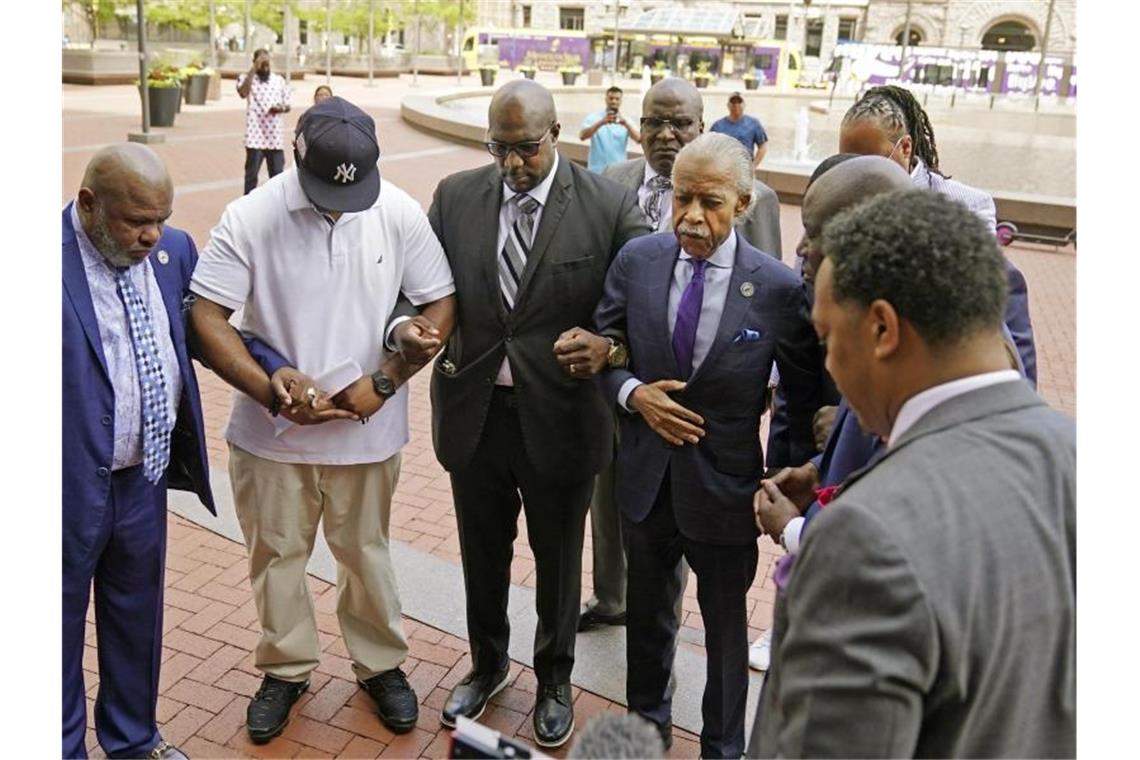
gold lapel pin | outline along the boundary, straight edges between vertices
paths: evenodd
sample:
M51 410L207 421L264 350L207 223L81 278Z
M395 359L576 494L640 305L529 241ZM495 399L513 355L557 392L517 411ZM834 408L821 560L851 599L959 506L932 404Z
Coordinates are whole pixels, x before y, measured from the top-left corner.
M741 295L747 298L751 298L755 292L755 287L753 283L747 281L740 284L740 291Z
M164 250L159 250L156 255L156 257L159 263L165 265L169 263L170 258L168 253Z

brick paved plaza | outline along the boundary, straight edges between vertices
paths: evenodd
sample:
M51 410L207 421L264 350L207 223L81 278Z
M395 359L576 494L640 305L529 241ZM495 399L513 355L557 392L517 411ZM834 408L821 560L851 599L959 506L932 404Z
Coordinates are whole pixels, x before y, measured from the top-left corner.
M313 576L310 580L323 645L322 661L283 736L260 748L247 741L244 726L245 706L261 680L251 657L259 630L248 581L244 546L171 514L166 579L165 637L159 719L164 737L197 758L246 757L445 757L449 735L439 727L439 713L447 694L469 667L466 641L410 618L404 619L412 654L404 669L421 700L420 720L412 733L397 738L377 721L370 699L356 687L335 617L335 587ZM223 99L204 106L185 106L157 151L169 166L177 191L171 224L189 231L201 248L225 205L241 193L243 104L230 81L223 81ZM399 97L410 91L410 75L369 88L361 80L333 79L333 90L366 108L376 120L381 145L383 177L409 192L426 210L437 181L452 172L482 165L491 160L483 150L417 131L399 120ZM1040 393L1053 407L1075 417L1075 251L1018 245L1007 250L1027 278L1038 352ZM411 387L411 443L404 449L402 473L392 512L392 538L420 552L459 565L459 546L448 480L432 452L426 372ZM138 96L131 86L63 86L63 204L73 197L92 152L138 129ZM536 680L531 669L514 662L510 686L494 698L482 721L496 729L529 742ZM230 390L215 376L199 367L212 471L224 473L228 456L221 434L230 409ZM773 592L768 574L782 551L763 538L758 576L748 596L751 639L771 622ZM703 629L696 602L694 577L685 595L682 646L700 654ZM521 520L511 580L518 586L534 589L534 564ZM579 732L591 715L607 710L625 712L622 705L576 687L575 708ZM783 255L788 262L800 234L798 206L782 206ZM98 682L93 623L88 630L85 664L90 711ZM289 130L323 76L294 83L294 110L288 117ZM697 757L696 736L679 730L669 757ZM454 86L455 78L420 76L420 91ZM590 593L589 533L582 594ZM88 747L93 757L102 757L89 720ZM439 592L461 595L460 587Z

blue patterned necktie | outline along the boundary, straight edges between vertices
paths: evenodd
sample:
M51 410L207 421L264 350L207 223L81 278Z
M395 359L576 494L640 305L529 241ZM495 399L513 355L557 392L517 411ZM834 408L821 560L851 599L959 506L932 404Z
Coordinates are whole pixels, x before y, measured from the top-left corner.
M643 211L651 225L653 233L657 231L662 217L662 204L665 194L672 189L671 178L661 175L657 175L649 180L648 185L650 192L646 199Z
M116 269L116 281L119 295L126 309L132 346L142 403L143 473L149 482L156 484L160 481L168 465L170 453L171 422L167 402L166 381L150 316L143 300L132 282L129 268Z
M687 380L692 372L694 345L703 301L704 277L707 260L690 259L693 269L692 277L681 297L677 310L672 339L672 345L676 360L683 379Z

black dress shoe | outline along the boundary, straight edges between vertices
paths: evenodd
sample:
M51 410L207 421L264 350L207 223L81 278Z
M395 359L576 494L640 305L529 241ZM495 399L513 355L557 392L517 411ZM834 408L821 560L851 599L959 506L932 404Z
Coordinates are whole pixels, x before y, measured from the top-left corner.
M161 739L146 757L146 760L189 760L188 756L177 747Z
M247 708L247 730L251 741L257 744L263 744L280 734L288 723L290 709L309 685L309 681L297 682L289 682L266 675L261 686Z
M598 613L595 609L591 608L581 613L578 623L577 630L580 632L585 632L603 626L625 626L627 619L627 613L624 612L613 615L606 615Z
M381 673L358 683L376 703L381 722L397 735L407 733L415 726L419 714L417 697L401 669L396 668Z
M569 684L549 685L540 685L533 721L535 740L539 746L549 748L558 747L565 743L574 729L574 717L571 696L571 688Z
M480 674L473 671L469 672L453 690L445 704L441 716L441 722L445 727L455 728L456 717L461 716L474 720L480 717L484 711L488 700L506 686L509 674L509 669Z

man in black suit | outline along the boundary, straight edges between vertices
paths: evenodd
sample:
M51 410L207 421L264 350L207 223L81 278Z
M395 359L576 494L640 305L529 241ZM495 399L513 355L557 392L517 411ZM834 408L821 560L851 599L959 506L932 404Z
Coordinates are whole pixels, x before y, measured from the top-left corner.
M698 577L697 595L706 631L707 677L702 706L701 757L740 757L743 752L748 650L746 594L758 568L758 534L752 519L752 498L765 466L758 434L770 372L775 362L788 392L788 456L798 465L815 453L811 422L819 400L820 357L799 278L789 268L749 244L732 226L749 209L753 184L751 158L736 139L712 132L694 139L678 153L673 171L672 232L643 237L625 246L611 268L595 318L599 334L625 335L629 346L630 367L606 369L603 379L607 397L624 408L616 462L615 499L621 511L628 558L627 633L627 695L630 709L656 724L668 744L671 737L672 669L678 625L674 607L681 592L679 566L683 557Z
M509 627L507 607L511 557L520 506L524 511L537 571L537 614L534 666L539 683L534 719L534 736L541 747L561 746L574 728L570 688L580 590L584 523L594 476L611 457L612 413L590 378L612 357L610 340L587 334L581 339L589 358L564 371L556 359L553 345L562 334L590 321L612 258L627 240L647 232L633 192L560 158L556 149L560 128L550 92L530 80L521 80L502 86L491 101L487 147L496 164L447 176L437 188L428 218L451 263L457 289L458 323L432 376L433 439L438 459L451 475L465 580L473 669L454 690L441 713L442 724L453 727L456 716L477 717L507 680Z

